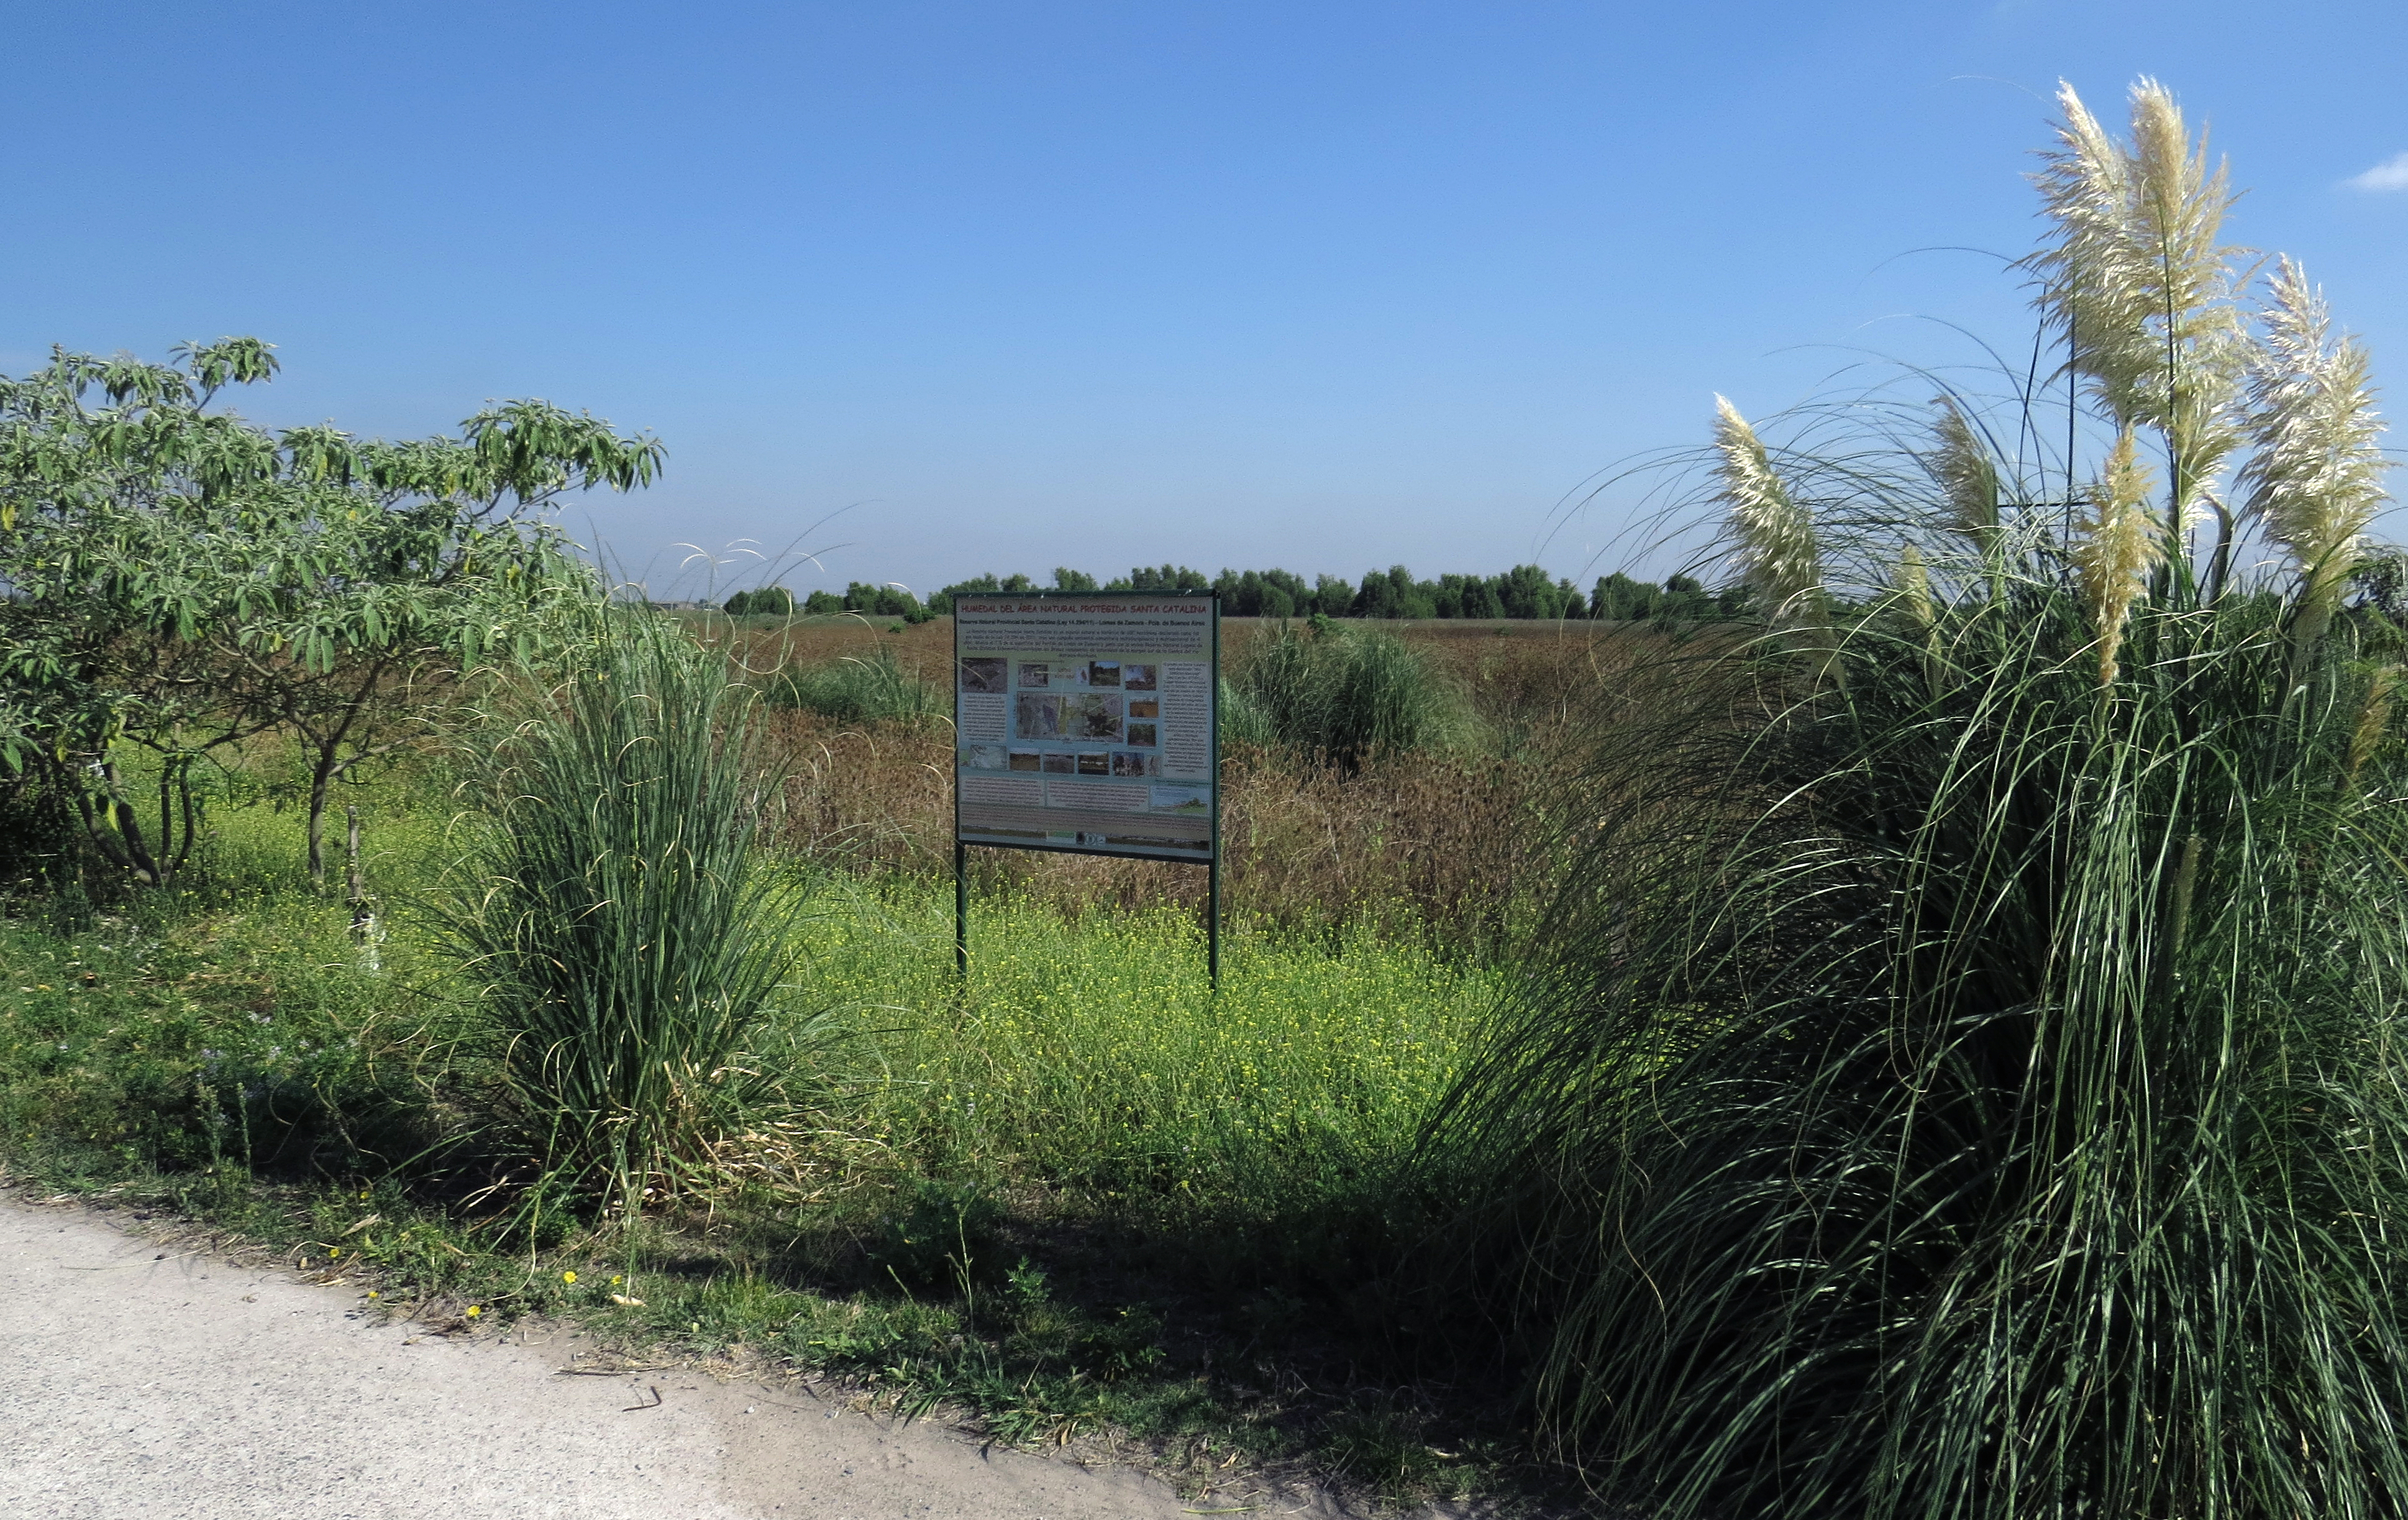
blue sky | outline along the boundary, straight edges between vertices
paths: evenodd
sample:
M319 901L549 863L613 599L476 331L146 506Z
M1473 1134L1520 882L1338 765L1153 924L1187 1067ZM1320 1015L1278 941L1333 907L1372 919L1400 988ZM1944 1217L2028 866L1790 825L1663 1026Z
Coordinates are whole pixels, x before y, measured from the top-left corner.
M245 332L279 344L285 376L242 404L256 417L395 436L444 429L488 397L542 395L664 437L669 472L638 498L581 498L569 521L667 595L685 543L787 545L842 546L783 577L791 586L888 579L924 590L974 572L1177 562L1359 574L1373 566L1496 571L1528 557L1585 579L1624 557L1626 505L1611 498L1557 525L1555 508L1589 475L1639 452L1702 439L1717 389L1758 415L1807 397L1862 354L1940 362L1972 354L1953 323L2014 348L2031 329L2006 257L2035 236L2026 171L2064 76L2106 117L2136 74L2165 78L2251 188L2232 228L2241 242L2301 256L2378 361L2408 353L2408 167L2386 191L2346 182L2408 152L2408 6L2333 3L1383 4L933 4L35 7L20 0L0 53L0 373L31 368L51 345L160 356L176 340Z

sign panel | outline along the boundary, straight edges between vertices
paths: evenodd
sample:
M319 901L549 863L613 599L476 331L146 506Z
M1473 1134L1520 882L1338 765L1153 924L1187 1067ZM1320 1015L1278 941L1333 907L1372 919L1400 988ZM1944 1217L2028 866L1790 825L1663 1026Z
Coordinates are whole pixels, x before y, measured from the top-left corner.
M957 596L953 606L956 694L956 840L965 843L1082 852L1210 864L1217 859L1219 806L1217 767L1218 599L1212 595L1057 593Z

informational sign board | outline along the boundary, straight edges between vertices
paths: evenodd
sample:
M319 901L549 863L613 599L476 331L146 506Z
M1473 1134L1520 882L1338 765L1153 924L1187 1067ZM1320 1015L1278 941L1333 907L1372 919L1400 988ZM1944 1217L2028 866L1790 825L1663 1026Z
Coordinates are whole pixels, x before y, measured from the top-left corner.
M959 595L953 601L957 843L1096 853L1217 865L1219 810L1217 752L1219 606L1213 594L1052 594Z

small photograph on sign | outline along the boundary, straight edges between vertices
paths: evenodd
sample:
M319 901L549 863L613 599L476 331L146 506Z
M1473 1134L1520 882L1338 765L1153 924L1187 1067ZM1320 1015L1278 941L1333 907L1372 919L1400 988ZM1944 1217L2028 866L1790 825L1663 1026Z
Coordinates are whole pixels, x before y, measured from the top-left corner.
M975 744L967 747L968 764L971 768L1001 770L1007 768L1007 752L1005 746L995 744Z
M1153 723L1130 723L1126 728L1125 743L1137 747L1154 747L1157 743L1157 725Z
M1054 774L1075 774L1077 769L1077 755L1067 752L1046 753L1041 755L1041 768L1044 773Z
M1132 691L1143 690L1150 691L1156 689L1156 667L1151 664L1132 664L1122 666L1122 683L1125 689Z
M1154 698L1129 698L1126 708L1126 716L1132 720L1152 720L1159 717L1159 700Z
M1059 728L1063 737L1077 739L1118 741L1123 734L1123 698L1117 695L1092 694L1060 698Z
M1159 774L1159 759L1157 755L1131 751L1111 752L1111 775L1118 777L1141 778Z
M1210 810L1210 791L1206 786L1156 783L1149 788L1151 808L1154 811L1179 814L1203 814Z
M1041 768L1041 753L1032 750L1013 750L1010 752L1009 769L1015 771L1039 772Z
M991 657L967 657L961 660L961 688L965 693L986 694L1000 694L1008 691L1008 661L1002 658Z
M1063 737L1063 697L1023 693L1016 697L1014 737L1025 739L1051 739Z
M1077 773L1081 775L1106 776L1111 774L1109 752L1090 752L1077 754L1078 767Z
M1049 684L1050 664L1045 662L1025 662L1020 665L1018 684L1023 688L1046 688Z
M1088 664L1087 686L1100 688L1119 688L1122 684L1122 670L1119 663L1112 661L1093 661Z

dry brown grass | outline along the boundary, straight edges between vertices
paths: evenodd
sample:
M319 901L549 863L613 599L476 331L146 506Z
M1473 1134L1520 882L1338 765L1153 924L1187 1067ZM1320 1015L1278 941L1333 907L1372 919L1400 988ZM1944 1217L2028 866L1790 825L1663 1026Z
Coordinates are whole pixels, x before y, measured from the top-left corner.
M1630 675L1641 642L1631 635L1544 624L1399 624L1462 692L1488 732L1459 753L1390 757L1348 775L1288 753L1231 745L1224 766L1225 909L1229 917L1298 932L1332 932L1367 920L1416 928L1465 948L1497 945L1545 898L1562 867L1561 830L1587 732L1636 698ZM844 725L805 711L769 714L772 754L790 771L777 839L851 872L942 874L952 868L950 730L940 722ZM1206 876L1192 867L1101 857L975 850L972 868L982 884L1014 886L1071 911L1171 902L1202 910ZM832 622L733 631L736 651L752 670L826 662L887 641L904 662L942 680L951 628L941 620L896 634ZM1255 628L1252 619L1224 624L1228 667L1242 663Z
M1285 755L1242 745L1224 756L1225 910L1228 915L1301 931L1335 930L1368 918L1418 924L1451 943L1486 943L1504 932L1553 876L1552 797L1562 771L1535 755L1422 756L1378 762L1351 776ZM855 872L943 873L952 868L951 738L941 724L839 727L805 713L778 713L772 720L772 742L790 769L780 841ZM1194 867L1094 856L980 850L973 867L982 883L1013 886L1071 911L1169 902L1202 909L1206 876Z

